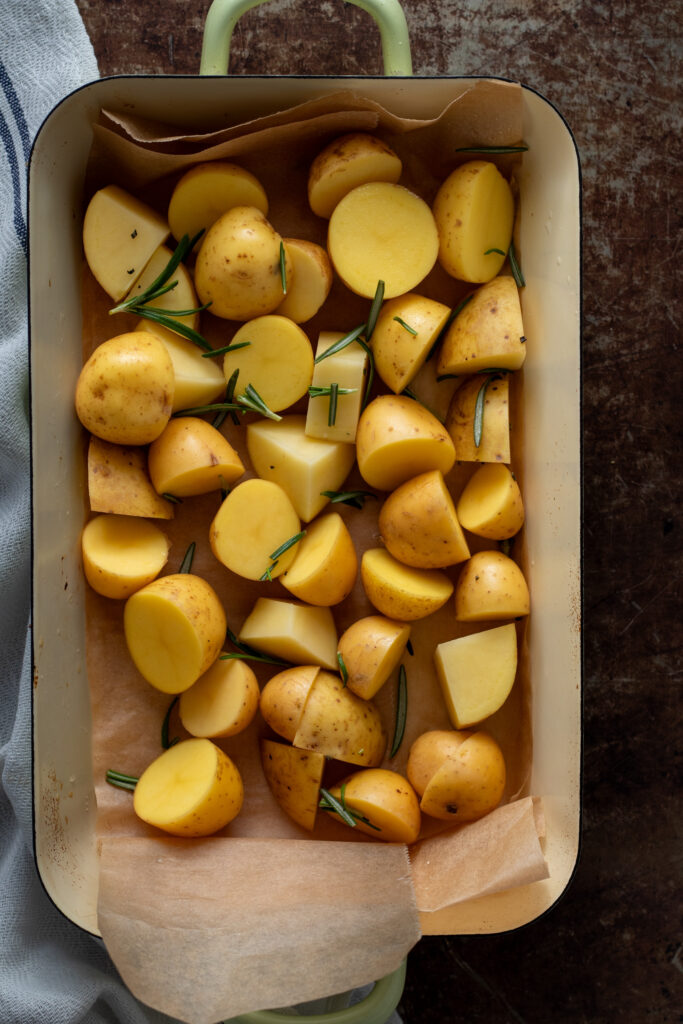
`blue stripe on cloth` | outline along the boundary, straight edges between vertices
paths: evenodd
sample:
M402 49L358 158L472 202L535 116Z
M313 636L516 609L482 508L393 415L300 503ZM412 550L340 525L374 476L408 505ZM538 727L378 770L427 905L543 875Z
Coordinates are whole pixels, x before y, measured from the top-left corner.
M28 161L31 147L29 131L22 107L8 73L0 59L0 86L5 94L10 108L14 116L21 139L24 153L25 160Z
M1 110L0 112L0 138L6 150L11 173L14 202L13 222L19 240L26 256L27 254L27 229L22 211L20 174L18 161L13 139L10 130Z

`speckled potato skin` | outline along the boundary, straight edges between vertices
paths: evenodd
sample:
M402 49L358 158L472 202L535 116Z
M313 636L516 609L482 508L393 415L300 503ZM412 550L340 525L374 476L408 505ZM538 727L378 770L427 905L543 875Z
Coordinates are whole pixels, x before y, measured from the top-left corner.
M193 496L228 487L244 473L244 467L238 454L223 435L208 422L197 417L186 416L172 419L161 434L150 446L148 454L148 468L153 485L159 494L169 493L180 498Z
M477 290L449 327L445 335L438 357L437 374L468 374L491 368L503 368L512 371L519 369L525 361L527 345L524 333L518 287L512 276L498 276Z
M339 639L338 649L348 673L347 687L364 699L372 699L389 677L400 661L410 636L410 627L407 623L395 621L379 615L365 617L351 624Z
M314 681L320 671L319 666L298 666L283 671L272 677L264 686L260 698L260 711L267 724L279 735L292 742L296 733L306 701Z
M412 744L406 768L406 773L411 784L419 796L422 796L430 780L448 757L454 756L464 741L474 734L470 730L431 730L420 735Z
M379 527L382 540L391 554L406 565L427 569L443 568L463 561L469 557L469 548L458 520L453 502L439 470L432 470L407 481L390 494L381 508L379 515Z
M451 313L451 308L438 301L413 293L407 293L384 302L372 335L371 345L377 374L396 395L410 384L419 372ZM408 325L403 327L398 318Z
M505 620L527 615L530 607L529 591L525 578L517 563L499 550L476 552L463 567L455 587L455 600L456 620L466 622Z
M266 739L261 739L261 760L265 778L273 795L284 812L298 824L309 831L313 831L318 809L320 788L325 762L324 756L318 753L293 747Z
M93 512L132 515L169 520L174 518L174 504L157 494L148 476L146 450L140 447L115 445L91 435L88 450L88 488L90 507Z
M506 771L503 754L495 740L487 732L479 731L467 737L454 754L446 758L427 784L420 803L421 809L427 815L456 824L479 819L499 805L505 789Z
M345 805L358 812L368 819L376 828L357 820L355 826L358 830L378 840L411 844L418 838L421 826L421 816L418 798L411 784L399 773L387 769L373 768L356 772L330 789L331 794L339 799L343 784ZM333 818L339 818L334 812L328 812Z
M217 220L208 231L198 253L195 270L195 288L202 304L211 302L210 311L215 316L233 320L242 321L273 312L283 299L280 259L280 246L283 240L261 212L254 207L241 206L231 209ZM292 276L292 262L285 249L285 272L288 280Z
M293 743L298 747L319 752L327 756L343 761L373 768L381 763L386 747L386 737L378 710L371 702L363 700L344 687L340 678L322 669L316 677L305 705Z
M314 159L309 173L308 186L309 203L313 212L322 217L329 218L338 202L353 188L372 181L398 182L402 169L401 160L394 151L381 140L372 135L361 133L351 133L334 140Z
M510 463L509 381L507 377L496 379L489 384L485 393L482 435L480 445L476 447L474 439L474 423L477 395L487 377L482 374L467 378L455 391L446 416L445 426L453 442L459 461L473 462Z
M90 433L108 442L124 445L145 445L155 440L165 428L172 413L174 389L174 374L171 359L163 343L148 332L136 331L116 336L100 344L83 366L77 382L75 402L78 418Z

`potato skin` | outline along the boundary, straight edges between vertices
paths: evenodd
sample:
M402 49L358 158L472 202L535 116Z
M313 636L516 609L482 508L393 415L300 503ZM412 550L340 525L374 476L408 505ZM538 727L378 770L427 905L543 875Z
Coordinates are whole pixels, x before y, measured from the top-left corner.
M350 133L334 140L314 159L309 172L308 187L309 204L314 213L321 217L329 218L338 202L352 189L362 184L375 181L398 182L402 169L401 160L393 150L377 137L363 133Z
M387 680L400 661L410 636L410 627L407 623L395 621L378 614L360 619L350 625L339 639L338 649L348 673L347 687L363 699L371 699Z
M509 619L527 615L529 611L529 590L525 579L517 563L499 550L476 552L463 567L455 587L455 598L456 620L466 622Z
M421 826L421 815L417 795L408 780L398 773L389 769L369 768L352 774L329 790L339 800L344 785L344 800L347 807L360 813L370 821L371 826L358 819L354 828L378 840L411 844L418 838ZM335 812L327 812L333 817L338 818Z
M261 692L260 701L260 711L267 724L279 735L292 742L296 733L310 690L320 670L320 666L297 666L278 673L268 681Z
M403 565L383 548L367 549L361 559L361 578L369 600L386 617L407 622L427 617L444 605L453 592L453 584L442 571L421 569Z
M523 501L519 485L512 471L504 463L490 463L481 466L472 476L461 493L456 508L458 518L465 529L479 536L494 540L504 540L513 537L521 528L524 522L525 514Z
M469 557L469 549L458 520L453 502L439 470L431 470L407 481L389 495L380 510L379 519L380 534L389 552L400 561L407 565L427 569L443 568L463 561Z

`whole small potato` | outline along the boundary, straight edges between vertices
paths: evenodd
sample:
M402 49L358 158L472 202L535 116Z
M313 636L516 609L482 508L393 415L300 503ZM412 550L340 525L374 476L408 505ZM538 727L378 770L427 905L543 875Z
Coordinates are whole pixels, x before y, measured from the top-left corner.
M273 312L283 299L280 257L282 239L262 213L254 207L240 206L231 209L220 217L207 232L198 253L195 270L195 288L202 304L210 303L210 312L214 315L226 319L242 321ZM288 281L293 275L291 259L284 248L285 258L285 276Z
M493 810L500 802L504 792L506 777L505 761L500 747L492 737L485 731L450 733L439 729L420 735L411 748L407 768L408 778L421 797L420 806L422 811L432 817L457 823L476 820Z
M98 346L84 365L77 381L75 402L77 415L84 427L92 434L111 443L125 445L145 445L155 440L166 427L172 413L174 390L174 374L172 361L163 343L149 332L135 331L111 338Z

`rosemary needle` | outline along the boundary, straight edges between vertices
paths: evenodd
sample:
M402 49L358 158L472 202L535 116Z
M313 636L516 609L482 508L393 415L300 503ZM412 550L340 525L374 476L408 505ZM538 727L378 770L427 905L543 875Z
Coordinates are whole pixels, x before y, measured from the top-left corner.
M402 664L399 669L395 726L394 736L389 756L394 757L400 747L404 735L407 715L407 679L405 669Z
M179 574L190 573L191 571L193 561L196 548L196 542L191 542L186 551L180 567L178 571Z
M171 702L164 717L161 729L161 745L163 749L167 749L179 742L180 738L178 737L169 740L169 734L170 718L173 710L179 700L180 695L176 695Z
M107 782L113 786L130 791L134 790L138 781L138 777L128 775L111 769L106 771L105 777Z
M344 660L342 653L338 651L336 656L340 671L343 686L346 687L348 682L348 671L346 666Z

